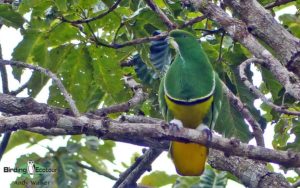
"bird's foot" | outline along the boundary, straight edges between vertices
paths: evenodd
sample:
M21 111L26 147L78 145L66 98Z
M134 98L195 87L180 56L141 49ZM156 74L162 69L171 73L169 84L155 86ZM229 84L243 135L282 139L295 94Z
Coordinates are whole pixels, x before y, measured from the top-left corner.
M174 120L171 120L169 124L170 126L169 127L170 131L174 132L178 131L183 128L183 124L181 120L176 119L172 119Z
M196 129L196 130L200 131L205 134L206 134L207 140L206 142L210 142L212 139L212 132L208 127L208 126L204 124L200 124Z

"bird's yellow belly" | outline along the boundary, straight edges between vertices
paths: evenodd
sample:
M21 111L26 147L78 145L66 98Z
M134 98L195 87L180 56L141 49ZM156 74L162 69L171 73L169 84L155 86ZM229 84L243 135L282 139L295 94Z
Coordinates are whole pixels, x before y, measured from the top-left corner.
M189 128L193 128L193 129L197 128L199 124L201 124L204 118L207 114L210 109L213 100L213 96L211 96L208 100L194 104L187 104L189 103L183 104L179 104L172 101L166 96L165 97L168 108L172 113L175 119L181 120L183 124L183 126Z

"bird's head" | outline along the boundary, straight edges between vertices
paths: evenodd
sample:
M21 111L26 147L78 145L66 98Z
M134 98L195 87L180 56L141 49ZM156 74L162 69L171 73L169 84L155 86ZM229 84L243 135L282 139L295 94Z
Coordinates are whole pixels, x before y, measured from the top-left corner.
M174 30L170 32L169 35L171 45L177 50L179 50L179 48L185 48L193 43L197 42L197 40L195 36L188 32L183 30Z

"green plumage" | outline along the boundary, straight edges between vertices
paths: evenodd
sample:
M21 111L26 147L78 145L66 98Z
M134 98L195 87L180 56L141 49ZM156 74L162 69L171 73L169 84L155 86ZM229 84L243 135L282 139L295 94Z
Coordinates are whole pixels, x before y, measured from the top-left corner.
M170 33L170 37L174 39L178 46L176 56L165 76L162 78L159 90L159 99L161 111L166 120L169 121L173 119L172 113L168 109L164 96L166 94L170 97L185 102L190 102L207 97L210 93L215 97L210 111L203 121L207 125L213 128L218 116L218 113L221 107L223 94L222 93L222 85L218 75L213 69L211 64L201 45L193 35L185 31L179 30L175 30Z
M161 110L163 115L167 121L174 119L180 120L183 124L184 127L195 129L203 123L212 128L214 127L222 102L222 85L217 73L215 73L211 65L207 56L195 37L190 33L180 30L171 31L169 36L175 40L176 57L170 66L161 82L159 90L159 98ZM172 159L179 174L186 176L196 176L201 175L204 169L208 148L199 144L190 143L172 142L170 149Z

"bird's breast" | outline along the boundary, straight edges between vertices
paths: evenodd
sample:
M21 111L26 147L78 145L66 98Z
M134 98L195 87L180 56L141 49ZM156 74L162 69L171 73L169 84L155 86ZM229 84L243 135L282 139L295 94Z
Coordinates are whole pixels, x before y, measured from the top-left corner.
M210 96L207 100L196 102L184 102L171 100L168 96L165 96L166 101L168 108L172 113L175 119L181 120L183 124L183 126L189 128L193 128L193 129L197 128L199 124L201 124L203 120L209 111L213 100L213 96Z

